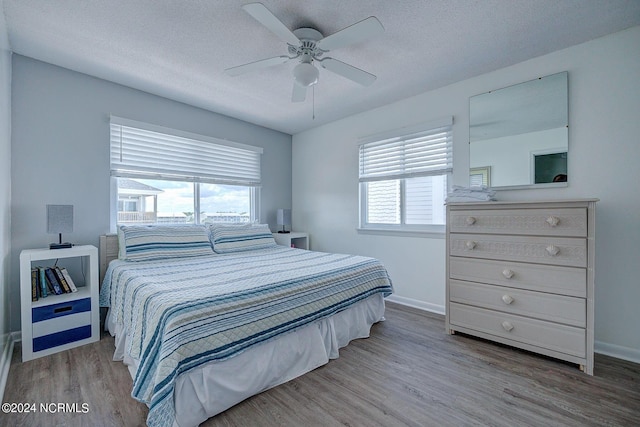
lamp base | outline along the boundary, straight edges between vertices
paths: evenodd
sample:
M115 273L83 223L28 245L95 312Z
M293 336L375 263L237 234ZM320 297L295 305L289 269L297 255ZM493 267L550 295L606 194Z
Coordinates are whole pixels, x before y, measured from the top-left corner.
M278 230L278 233L282 234L286 234L291 232L289 231L280 230L279 232Z
M64 242L66 243L50 243L49 248L50 249L57 249L70 248L74 246L72 243Z

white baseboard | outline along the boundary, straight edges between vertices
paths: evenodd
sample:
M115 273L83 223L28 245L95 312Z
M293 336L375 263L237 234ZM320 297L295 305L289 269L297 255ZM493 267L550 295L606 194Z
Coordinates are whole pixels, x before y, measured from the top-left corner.
M616 358L640 364L640 350L607 343L599 341L595 341L594 346L594 351L597 353L602 354Z
M3 399L5 388L7 381L13 353L14 343L13 334L7 334L2 343L2 353L0 356L0 402L3 402Z
M445 306L433 304L422 301L404 297L398 296L393 294L386 298L387 302L388 301L412 307L431 312L438 314L445 315Z

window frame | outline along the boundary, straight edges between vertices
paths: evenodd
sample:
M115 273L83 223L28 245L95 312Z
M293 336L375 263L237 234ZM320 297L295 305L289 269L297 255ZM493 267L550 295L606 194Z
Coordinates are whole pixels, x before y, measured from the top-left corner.
M110 116L110 231L115 232L118 226L118 178L141 179L152 179L173 182L190 182L193 186L193 196L194 224L201 224L200 204L200 184L213 184L249 188L250 223L260 222L261 156L263 148L235 142L145 123L114 116ZM228 179L224 177L217 179L206 176L188 175L176 176L172 174L162 175L162 173L139 171L133 169L125 171L117 171L117 164L114 168L113 153L114 142L113 137L114 126L123 126L149 132L153 132L171 137L185 138L200 143L211 143L223 148L244 150L258 153L257 168L258 181L254 177L245 183L235 178Z
M444 177L445 181L445 193L450 188L452 177L452 167L453 137L452 133L453 117L449 117L418 125L390 131L361 138L359 142L359 221L358 232L380 234L403 234L424 235L443 239L446 227L446 213L443 217L444 224L406 224L407 211L406 200L406 180L415 177L423 176ZM408 139L417 134L427 134L441 128L447 128L449 140L447 146L449 161L444 167L420 174L392 174L386 178L382 177L363 179L362 172L362 155L361 148L367 143L376 143L386 140L403 140ZM393 180L400 180L400 188L399 194L400 202L400 224L369 223L367 218L368 204L367 183L373 181L390 181Z

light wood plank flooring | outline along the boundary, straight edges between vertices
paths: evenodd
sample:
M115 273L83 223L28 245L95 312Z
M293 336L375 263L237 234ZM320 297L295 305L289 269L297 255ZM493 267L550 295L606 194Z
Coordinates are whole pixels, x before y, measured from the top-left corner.
M374 326L368 339L356 340L340 351L340 358L299 378L253 397L204 423L205 427L230 426L465 426L473 425L513 426L640 426L640 365L596 354L595 376L591 377L582 373L573 365L462 335L449 336L444 331L444 317L389 303L385 321ZM62 413L0 414L0 426L144 426L147 408L130 397L132 381L123 363L111 361L114 340L106 334L99 342L21 364L20 345L15 349L4 398L4 402L67 403L88 403L89 413Z

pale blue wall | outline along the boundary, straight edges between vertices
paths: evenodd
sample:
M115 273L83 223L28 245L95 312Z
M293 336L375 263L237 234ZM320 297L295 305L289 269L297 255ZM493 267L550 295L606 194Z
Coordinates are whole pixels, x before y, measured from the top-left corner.
M0 9L0 360L7 349L10 327L9 269L10 261L10 207L11 195L10 191L11 171L10 159L11 155L11 56L4 14ZM0 386L0 398L4 388ZM4 367L0 364L0 370Z
M291 136L232 118L214 113L18 55L13 55L12 152L12 170L11 303L19 307L19 276L18 261L20 251L26 248L46 247L53 236L46 234L46 204L74 204L74 232L66 236L73 243L98 245L99 235L109 231L110 205L109 146L109 114L117 116L219 138L223 138L264 148L262 159L261 221L277 229L275 214L278 207L291 207ZM19 330L19 312L11 314L11 330Z

